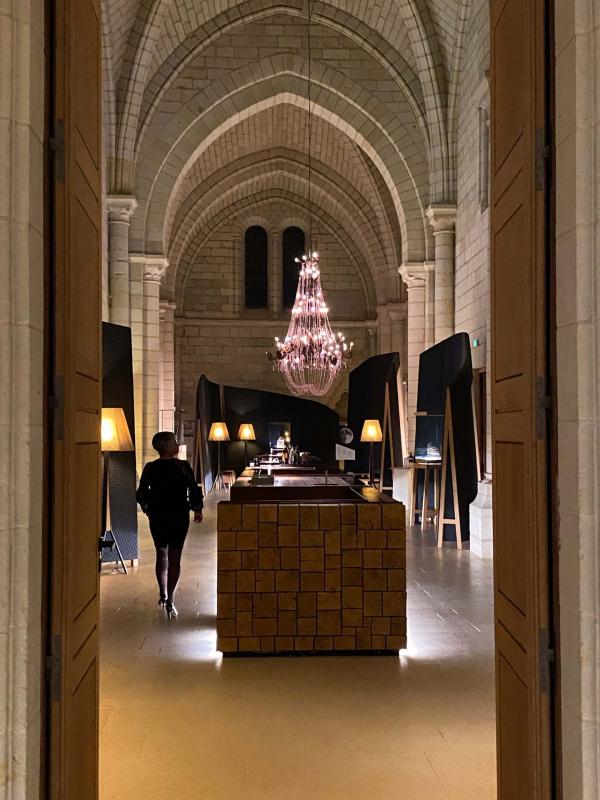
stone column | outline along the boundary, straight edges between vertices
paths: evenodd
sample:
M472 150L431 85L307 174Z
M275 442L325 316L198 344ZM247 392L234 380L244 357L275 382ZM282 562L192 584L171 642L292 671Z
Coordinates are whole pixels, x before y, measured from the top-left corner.
M431 347L436 343L435 332L435 262L427 262L424 264L425 272L425 335L424 346L426 350Z
M281 311L282 305L282 246L280 233L272 233L269 238L269 249L268 258L269 268L268 275L269 297L269 306L272 313L277 315Z
M129 235L130 219L137 206L137 202L132 196L107 196L106 202L108 214L108 257L109 279L110 309L110 322L126 326L130 326L130 276L129 253Z
M414 453L419 362L419 357L425 348L425 265L421 263L410 263L401 266L399 271L407 287L408 301L407 315L408 323L407 339L408 395L408 451Z
M435 205L428 208L427 215L433 228L435 244L435 343L439 342L453 334L455 330L454 319L454 290L455 237L456 205Z
M168 265L168 260L161 256L146 256L144 261L143 282L143 412L142 452L144 464L157 456L151 445L152 437L159 429L159 374L160 352L160 285Z
M172 301L161 300L160 305L160 368L159 372L160 382L159 398L160 424L161 430L175 430L175 348L174 317L175 305Z

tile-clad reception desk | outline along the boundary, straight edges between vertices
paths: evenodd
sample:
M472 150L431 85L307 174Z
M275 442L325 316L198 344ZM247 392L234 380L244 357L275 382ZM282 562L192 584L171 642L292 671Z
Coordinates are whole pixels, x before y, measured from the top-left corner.
M218 604L217 619L218 647L224 654L347 651L398 651L406 646L406 586L405 507L370 489L340 503L242 502L221 502L218 508Z

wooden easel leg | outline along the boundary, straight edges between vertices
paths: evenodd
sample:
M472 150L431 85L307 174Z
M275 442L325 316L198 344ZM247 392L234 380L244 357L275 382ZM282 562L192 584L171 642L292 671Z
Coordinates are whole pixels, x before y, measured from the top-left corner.
M428 505L428 495L429 483L430 469L428 465L426 465L424 471L424 476L423 495L422 500L421 523L421 530L424 531L426 526Z
M457 549L461 550L463 545L458 494L455 454L453 437L450 441L451 458L450 458L452 482L453 496L456 543Z
M416 467L413 467L412 472L411 506L410 511L409 520L410 518L410 525L412 526L416 524L415 517L417 512L418 492L418 471Z
M438 542L437 546L441 549L443 546L445 509L446 504L445 500L446 490L446 476L447 472L446 455L446 447L445 434L444 437L444 444L443 448L444 454L441 467L440 503L439 505L438 524Z

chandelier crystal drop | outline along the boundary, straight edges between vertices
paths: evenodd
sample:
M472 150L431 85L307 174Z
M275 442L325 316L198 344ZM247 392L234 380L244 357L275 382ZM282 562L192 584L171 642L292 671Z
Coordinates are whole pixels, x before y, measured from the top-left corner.
M327 394L340 370L346 367L348 361L352 356L353 342L347 343L343 333L334 334L330 324L320 279L319 254L314 252L296 260L301 266L297 291L287 335L283 341L276 337L274 350L267 354L276 369L282 373L291 392L297 395L323 396Z

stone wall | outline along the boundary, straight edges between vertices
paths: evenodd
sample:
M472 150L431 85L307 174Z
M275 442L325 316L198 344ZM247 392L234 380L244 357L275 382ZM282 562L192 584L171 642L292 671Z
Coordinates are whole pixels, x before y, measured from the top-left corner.
M563 798L594 800L600 796L600 556L598 544L600 533L600 423L598 354L600 338L599 308L600 284L598 237L600 230L598 140L600 113L597 88L600 75L599 25L600 0L563 0L556 5L556 180L557 202L556 247L558 395L558 468L560 559L561 713L562 722Z
M406 648L406 536L404 507L399 503L373 503L361 504L246 504L220 503L218 509L218 567L217 648L225 653L398 650Z
M187 271L187 277L180 283L176 324L176 406L184 409L187 422L193 419L197 381L203 373L216 383L287 393L285 382L266 359L266 351L272 349L275 336L285 337L290 319L289 310L281 309L281 235L285 227L296 224L308 231L308 221L294 215L294 210L280 203L261 206L252 217L235 215L196 250L191 245L182 258L181 270ZM334 233L315 223L314 238L321 256L322 282L326 300L331 310L330 318L334 329L340 328L356 346L350 369L377 351L377 321L366 319L372 312L367 310L368 298L359 269ZM243 309L243 233L250 224L262 224L267 231L269 239L270 308L255 310ZM348 372L342 372L331 393L322 400L335 407L348 386Z
M460 155L457 166L457 202L455 288L455 332L467 332L471 339L480 339L480 348L471 350L475 368L489 368L490 316L489 217L488 204L489 152L488 123L490 104L489 82L486 74L489 67L489 4L487 0L473 0L465 40L458 96L458 146ZM486 444L486 472L491 475L491 407L488 381L487 413L488 417L488 440Z
M0 584L3 588L0 620L0 795L11 800L34 800L39 797L42 665L42 607L43 421L44 222L43 213L44 70L44 3L40 0L8 0L0 6L0 74L3 80L0 95L0 262L0 431L4 452L0 467Z
M176 330L176 406L184 409L186 422L194 419L196 385L202 373L215 382L229 385L287 393L286 384L280 373L274 371L266 356L266 350L272 349L275 336L285 335L289 321L286 317L279 320L259 320L221 317L210 320L205 319L177 318L175 322ZM345 321L340 327L355 344L355 354L349 369L359 364L366 358L375 353L375 337L369 333L368 323L349 323ZM335 407L339 398L348 388L348 371L344 371L335 383L332 394L322 400Z

